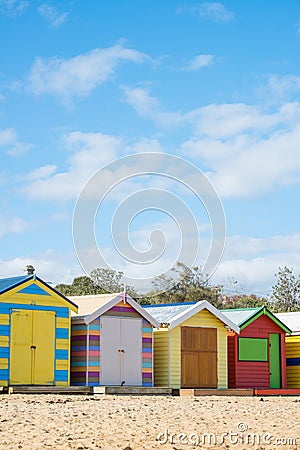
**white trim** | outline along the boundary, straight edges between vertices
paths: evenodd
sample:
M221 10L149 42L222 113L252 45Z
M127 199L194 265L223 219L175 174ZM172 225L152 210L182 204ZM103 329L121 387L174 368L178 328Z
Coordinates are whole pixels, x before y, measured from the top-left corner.
M231 329L239 334L240 330L239 326L234 323L221 312L208 302L209 301L203 300L205 301L200 301L193 305L191 307L175 316L170 320L168 329L174 328L194 315L204 309L206 309L210 312Z
M118 293L111 299L90 314L87 315L74 317L73 320L83 319L86 325L90 323L106 312L120 302L123 301L123 293ZM152 324L155 328L160 329L160 323L149 313L144 309L134 300L126 293L126 302L131 306L146 320ZM76 303L76 300L73 301Z

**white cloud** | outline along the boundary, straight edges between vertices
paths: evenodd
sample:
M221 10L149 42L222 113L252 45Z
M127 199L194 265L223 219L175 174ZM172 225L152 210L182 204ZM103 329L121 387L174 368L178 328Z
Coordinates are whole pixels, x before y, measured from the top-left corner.
M46 166L38 167L40 168L34 170L28 174L27 173L27 178L30 180L44 179L49 177L50 176L57 170L57 166L53 165L44 165Z
M9 260L0 259L0 278L14 276L19 276L24 274L24 269L26 265L31 264L35 267L37 275L45 281L54 285L61 283L71 283L75 276L85 275L82 270L73 252L69 253L61 253L50 249L38 254L31 254L21 257L16 257Z
M245 108L243 116L242 108L233 109L231 117L228 109L224 123L217 107L214 119L209 113L198 126L199 136L184 143L181 148L185 154L192 156L206 166L210 179L219 193L223 197L250 197L264 194L280 186L286 186L300 182L300 155L299 151L300 127L297 123L300 117L300 105L286 105L274 114L263 114L255 109L251 110ZM208 134L202 137L200 133ZM240 114L236 113L240 110Z
M59 173L57 167L53 165L43 166L29 173L26 177L31 180L22 188L22 192L31 197L31 198L64 201L76 198L89 177L96 171L115 158L120 152L122 148L122 143L118 138L98 133L83 133L79 131L70 133L65 135L63 140L66 148L72 153L68 160L69 167L67 171Z
M197 71L202 68L205 67L206 67L212 64L214 59L214 56L210 54L200 54L202 55L198 55L189 62L185 68L185 70L190 71Z
M6 214L4 217L3 213L1 216L0 214L0 239L9 234L18 234L22 233L27 230L31 227L29 223L19 217L8 217Z
M20 141L16 132L13 128L6 128L8 129L4 129L0 130L0 147L4 147L6 153L10 156L17 157L21 156L33 147L31 146L33 145Z
M116 68L122 61L130 61L136 63L142 63L147 57L142 53L132 49L126 48L122 45L118 44L112 47L101 49L98 48L86 53L67 60L60 59L56 57L48 59L36 58L31 70L28 81L30 90L35 94L39 95L44 94L50 94L58 97L69 104L73 97L83 97L89 95L93 90L113 76Z
M140 116L150 119L162 126L173 126L177 124L179 125L183 122L184 118L180 112L172 112L162 111L159 103L156 98L151 96L147 89L140 88L136 88L124 87L123 90L125 94L126 100L129 105L133 107Z
M4 15L13 16L21 15L27 7L28 7L29 3L28 1L20 0L0 0L0 14Z
M49 22L51 27L53 28L57 28L63 24L66 20L68 15L66 12L59 14L55 8L49 4L45 3L38 7L38 11L41 15L44 18Z
M226 197L247 197L254 196L269 192L278 186L286 186L300 182L300 155L299 150L300 128L300 103L284 103L276 110L268 111L261 108L243 103L221 104L212 104L184 113L180 111L164 111L155 97L151 96L147 90L140 88L124 88L126 100L137 112L141 116L151 120L161 127L180 127L186 131L190 129L194 136L182 144L180 154L192 157L200 166L205 166L207 174L221 196Z
M277 103L288 98L294 99L295 95L300 93L300 76L294 75L285 75L281 76L277 75L272 75L268 77L266 86L262 87L259 91L260 94L267 98L267 100Z
M300 234L295 235L277 236L272 236L268 238L258 238L238 236L232 236L228 238L224 255L213 279L214 282L218 282L225 285L226 288L239 293L245 292L266 295L271 292L272 286L277 283L275 275L278 271L279 267L287 266L294 269L296 275L300 274L300 265L298 256L300 249ZM238 283L234 286L229 284L227 280L236 280Z
M201 18L209 20L215 22L228 22L233 20L235 16L234 12L227 9L222 3L216 2L205 2L197 5L189 6L191 5L186 5L177 9L177 13L181 14L186 11L191 13Z

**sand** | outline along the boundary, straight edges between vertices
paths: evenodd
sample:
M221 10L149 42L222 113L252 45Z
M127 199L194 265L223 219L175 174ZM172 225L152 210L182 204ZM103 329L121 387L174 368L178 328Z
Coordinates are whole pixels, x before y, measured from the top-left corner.
M300 449L300 397L266 397L262 398L248 397L179 397L157 396L79 396L14 394L0 396L0 449L106 449L110 450L117 449L135 450L140 449L151 449L174 450L203 448L210 449L257 449L261 450L282 449Z

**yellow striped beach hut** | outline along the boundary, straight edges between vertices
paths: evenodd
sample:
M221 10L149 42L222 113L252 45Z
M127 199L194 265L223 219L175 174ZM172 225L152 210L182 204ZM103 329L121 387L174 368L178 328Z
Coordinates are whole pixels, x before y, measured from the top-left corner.
M0 279L0 386L23 385L49 385L68 386L70 382L70 331L71 311L77 312L77 306L36 275L31 265L27 275Z
M144 305L143 308L147 311L161 324L159 329L154 331L154 380L155 386L178 388L228 388L227 371L227 329L233 330L238 334L240 328L207 301L201 301L196 303L188 303Z

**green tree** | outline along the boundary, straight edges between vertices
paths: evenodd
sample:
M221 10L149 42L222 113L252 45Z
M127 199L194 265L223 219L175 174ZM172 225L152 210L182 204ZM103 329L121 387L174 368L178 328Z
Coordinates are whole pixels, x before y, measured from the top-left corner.
M98 268L91 271L90 277L84 276L76 277L71 284L57 284L56 289L64 295L69 296L92 295L99 294L120 292L124 290L124 285L122 282L123 272L118 272L114 270L106 268ZM130 296L135 297L138 295L131 286L125 285L126 291Z
M197 266L190 268L182 262L178 262L172 270L176 276L174 277L163 274L155 278L153 282L154 290L150 293L155 303L167 303L190 302L204 300L208 301L215 306L218 307L222 306L221 286L214 286L210 285L208 279L204 277L200 267Z
M268 303L266 298L256 296L255 294L235 294L230 296L224 295L223 298L223 309L228 309L249 308L255 308L260 307L267 304Z
M68 295L72 296L85 295L91 295L99 293L104 293L104 290L99 290L99 287L95 285L95 284L91 278L87 276L82 276L74 278L72 284L57 284L56 289L64 295L68 296Z
M91 278L94 283L106 292L119 292L123 291L125 287L127 293L133 298L137 296L137 294L133 287L123 283L122 280L124 273L121 271L116 271L112 269L106 268L97 268L92 271L90 275Z
M286 266L282 267L284 268L279 267L278 273L274 275L277 277L277 282L272 288L272 292L270 298L270 306L272 310L276 312L300 311L300 283L299 276L297 280L292 269Z

